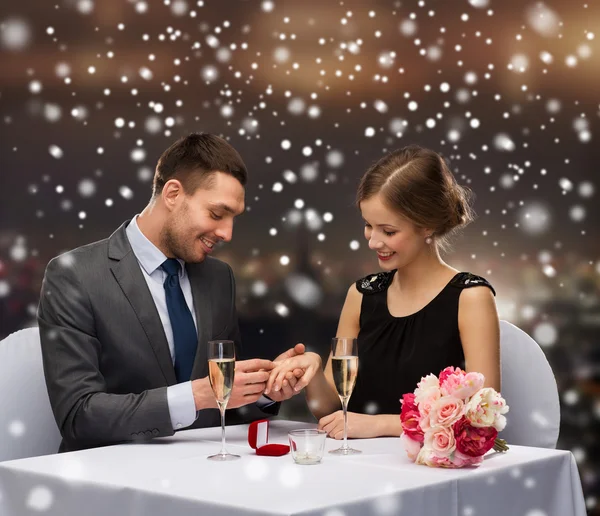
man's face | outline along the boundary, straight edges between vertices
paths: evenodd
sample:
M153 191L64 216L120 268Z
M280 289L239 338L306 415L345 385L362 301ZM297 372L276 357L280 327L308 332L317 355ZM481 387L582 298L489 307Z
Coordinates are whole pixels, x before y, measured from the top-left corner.
M170 255L183 260L187 263L198 263L203 261L219 241L229 242L232 237L234 217L244 212L244 188L237 179L226 173L214 172L206 185L200 187L191 195L186 194L178 181L174 181L175 185L165 184L164 197L169 206L170 212L163 228L161 240L165 249Z

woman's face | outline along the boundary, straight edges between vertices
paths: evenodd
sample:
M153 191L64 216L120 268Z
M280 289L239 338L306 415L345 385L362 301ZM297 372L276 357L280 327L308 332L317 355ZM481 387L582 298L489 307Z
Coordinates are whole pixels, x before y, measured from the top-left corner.
M365 237L369 243L369 248L377 253L380 267L385 270L399 269L414 261L425 249L428 245L425 241L426 236L432 233L425 229L419 228L412 222L397 212L390 209L385 205L380 194L376 194L360 203L360 208L365 224Z

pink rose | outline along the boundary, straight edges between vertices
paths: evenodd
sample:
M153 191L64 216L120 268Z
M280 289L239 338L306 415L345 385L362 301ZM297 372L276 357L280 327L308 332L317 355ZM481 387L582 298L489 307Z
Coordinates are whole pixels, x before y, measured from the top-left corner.
M435 456L431 456L431 465L435 467L449 468L453 468L454 466L452 462L449 457L438 457L434 455Z
M448 377L441 390L443 394L455 396L463 400L471 397L483 387L485 378L482 374L474 372L470 372L465 375L452 375Z
M415 396L415 402L420 409L423 402L429 399L437 399L441 397L440 386L438 379L435 375L429 374L421 379L414 392Z
M464 377L465 372L459 368L447 367L440 373L439 378L439 382L440 386L442 386L449 376L454 375L458 375L456 376L463 375Z
M459 468L480 465L483 461L483 456L479 457L472 457L462 454L457 450L449 457L442 457L438 456L430 449L423 445L415 460L416 464L426 465L432 467L455 468Z
M412 439L405 434L404 432L401 436L401 441L403 445L408 457L411 461L415 462L420 451L422 446L420 442Z
M456 440L456 450L469 457L481 457L491 449L498 434L497 430L493 427L475 427L471 425L467 419L464 417L454 425L454 433Z
M415 395L411 393L409 394L404 394L402 401L402 408L400 417L404 434L406 434L409 438L418 442L423 442L424 436L423 431L419 424L421 417L418 409L415 404Z
M459 451L455 450L452 461L454 467L459 468L470 466L476 466L480 465L483 461L483 456L475 457L468 456L463 454Z
M472 396L483 387L485 377L482 374L474 372L467 373L459 368L454 369L450 367L443 370L440 374L440 389L443 396L451 395L464 400Z
M431 449L434 455L438 457L449 457L456 448L456 443L452 427L433 427L424 433L424 446L429 449Z
M415 402L415 396L413 393L403 394L401 401L402 409L401 416L402 421L404 419L402 416L404 415L405 411L413 410L417 410L417 408Z
M430 413L435 402L441 398L441 392L438 386L430 385L421 391L421 399L415 394L415 402L417 403L420 414L420 428L424 431L428 430L431 426L430 421ZM437 378L433 375L429 375L426 379L433 378ZM434 383L432 379L430 383Z
M426 446L423 446L420 451L416 459L415 463L432 467L443 467L450 468L454 467L452 462L449 457L443 457L436 455L434 451Z
M433 405L438 398L432 397L424 401L419 405L419 409L421 418L419 423L422 430L425 431L429 430L431 426L430 423L430 413Z
M454 397L455 396L444 396L433 403L429 414L430 426L451 426L463 416L464 412L464 404L462 400Z

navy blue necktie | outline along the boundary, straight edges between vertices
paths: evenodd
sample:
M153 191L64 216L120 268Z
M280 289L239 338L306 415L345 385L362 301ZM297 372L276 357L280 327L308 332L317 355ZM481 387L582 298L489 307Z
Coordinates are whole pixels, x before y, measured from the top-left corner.
M197 348L198 340L196 329L193 318L182 291L179 280L180 263L175 259L167 259L160 267L168 274L164 282L164 286L166 297L166 302L173 334L175 354L175 362L174 366L178 384L190 380Z

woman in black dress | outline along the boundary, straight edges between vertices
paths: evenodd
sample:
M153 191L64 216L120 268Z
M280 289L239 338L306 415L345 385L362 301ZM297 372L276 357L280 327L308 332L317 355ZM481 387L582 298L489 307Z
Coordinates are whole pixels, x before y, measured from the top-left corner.
M443 159L435 152L415 146L410 146L386 155L371 167L361 180L357 195L357 203L365 222L365 236L371 249L376 252L382 272L362 278L350 286L339 321L337 337L358 337L359 371L348 409L348 437L363 438L401 435L399 398L405 393L412 392L420 379L430 373L436 374L449 365L485 374L486 386L500 390L499 324L492 287L485 279L467 272L460 272L447 264L439 257L450 235L473 220L468 191L458 185ZM340 401L334 386L330 357L323 371L320 357L313 352L285 360L273 370L265 393L279 390L286 379L291 379L293 369L305 371L294 387L297 391L305 387L310 409L319 420L319 427L327 431L330 437L341 439L343 435L343 420Z

